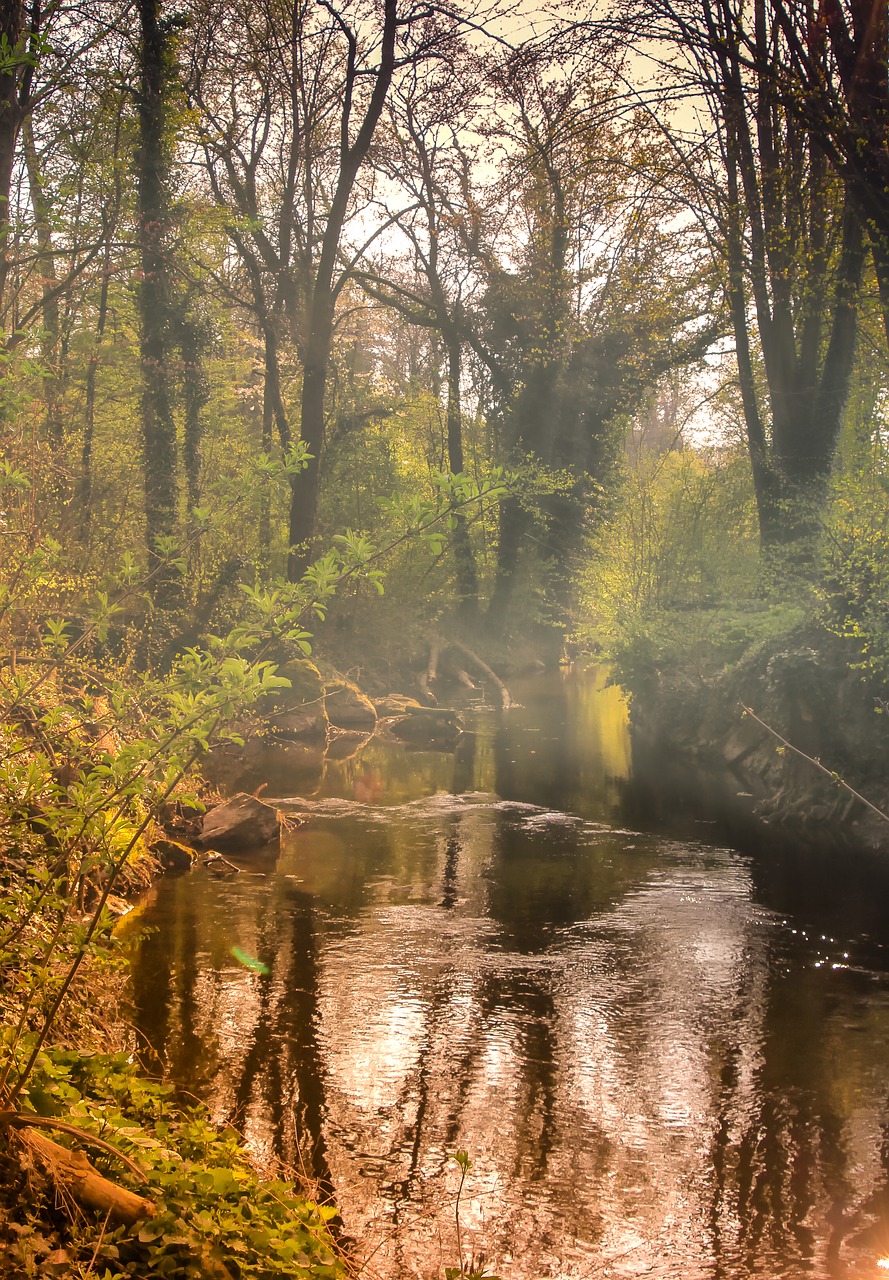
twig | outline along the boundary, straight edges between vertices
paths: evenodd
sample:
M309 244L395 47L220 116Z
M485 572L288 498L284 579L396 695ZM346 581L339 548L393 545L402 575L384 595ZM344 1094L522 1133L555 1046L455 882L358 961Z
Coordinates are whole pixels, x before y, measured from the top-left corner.
M102 1225L101 1231L93 1252L93 1254L87 1269L87 1275L93 1270L98 1254L104 1240L109 1220L111 1216L111 1208L109 1207Z
M840 775L824 766L820 760L806 753L791 743L753 712L751 708L742 703L738 703L743 713L754 721L779 742L785 748L809 763L818 770L861 802L871 811L885 821L889 823L889 815L869 800L844 780Z

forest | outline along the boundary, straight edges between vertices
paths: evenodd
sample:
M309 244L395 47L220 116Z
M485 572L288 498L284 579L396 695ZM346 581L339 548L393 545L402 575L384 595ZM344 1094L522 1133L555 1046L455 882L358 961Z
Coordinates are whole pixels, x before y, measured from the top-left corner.
M362 705L388 696L447 721L459 692L480 683L506 717L514 681L595 661L629 695L636 751L679 751L746 768L763 817L797 837L820 827L831 852L887 847L889 696L889 10L880 0L635 0L514 7L492 0L0 0L0 1085L0 1276L340 1276L354 1270L324 1175L309 1187L252 1165L238 1138L137 1062L120 1013L127 961L114 918L156 875L159 844L206 805L213 753L244 749L282 708L308 723L334 685ZM464 1257L460 1204L473 1152L450 1152L458 1187L448 1278L485 1273Z

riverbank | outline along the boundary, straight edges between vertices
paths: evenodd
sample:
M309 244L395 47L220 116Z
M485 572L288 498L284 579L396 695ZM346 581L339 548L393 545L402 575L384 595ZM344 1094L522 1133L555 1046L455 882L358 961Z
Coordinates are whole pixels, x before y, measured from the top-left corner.
M152 1275L178 1280L199 1276L217 1280L313 1275L337 1280L347 1271L329 1226L337 1210L322 1203L279 1161L258 1169L234 1129L213 1124L205 1107L157 1079L159 1064L149 1062L132 1026L126 994L125 956L114 918L126 905L120 894L142 891L160 869L141 844L133 863L122 868L105 900L70 890L59 853L56 822L46 835L19 831L17 845L3 842L0 887L0 1017L0 1277L16 1280L33 1276L78 1280L90 1274L113 1280Z
M619 678L630 698L634 758L644 760L687 761L703 772L715 794L722 788L722 803L738 808L737 797L755 820L786 837L836 851L889 849L889 788L885 765L889 748L889 718L886 713L886 689L855 661L861 656L855 645L810 621L734 653L724 645L698 646L692 651L681 643L665 644L621 666Z
M328 1226L337 1210L318 1202L282 1161L270 1160L258 1169L234 1129L213 1124L205 1107L159 1081L165 1064L146 1058L123 997L126 957L114 923L126 906L124 895L144 890L157 873L163 823L171 810L193 809L202 786L195 769L206 735L193 698L172 709L183 716L183 729L167 718L151 687L142 708L137 701L145 686L118 686L106 697L84 697L69 680L43 678L7 693L7 712L0 720L0 1065L0 1277L52 1276L64 1280L99 1274L106 1280L155 1275L177 1280L200 1276L217 1280L314 1275L334 1280L347 1270Z

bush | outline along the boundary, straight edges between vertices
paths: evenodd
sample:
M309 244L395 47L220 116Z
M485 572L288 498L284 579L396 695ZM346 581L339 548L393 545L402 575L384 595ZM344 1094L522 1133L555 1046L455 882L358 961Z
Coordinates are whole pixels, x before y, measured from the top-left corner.
M312 1203L286 1180L259 1177L249 1163L238 1135L212 1126L203 1107L180 1112L172 1103L170 1088L147 1080L128 1055L54 1049L40 1052L28 1082L25 1100L28 1110L45 1117L61 1117L84 1132L83 1145L89 1147L89 1134L106 1140L145 1172L147 1186L140 1184L106 1153L90 1154L93 1164L108 1178L120 1184L127 1182L156 1203L156 1214L128 1227L103 1224L98 1216L58 1213L52 1185L39 1195L32 1186L26 1213L15 1195L22 1191L22 1179L10 1151L0 1157L5 1204L0 1200L0 1236L10 1277L46 1275L48 1263L55 1276L91 1274L104 1280L156 1277L166 1280L196 1280L200 1277L233 1275L245 1280L268 1280L291 1277L339 1280L346 1272L328 1226L336 1210Z
M735 453L686 451L643 455L635 467L625 470L623 483L612 502L610 516L592 538L588 566L582 576L580 636L609 648L637 642L651 619L678 611L717 610L724 601L737 601L753 595L757 584L758 548L754 507L744 459Z

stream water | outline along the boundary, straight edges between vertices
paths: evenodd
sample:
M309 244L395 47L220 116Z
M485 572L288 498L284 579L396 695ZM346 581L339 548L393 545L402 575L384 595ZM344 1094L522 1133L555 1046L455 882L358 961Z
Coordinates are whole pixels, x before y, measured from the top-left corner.
M889 860L827 857L801 849L727 847L725 829L689 809L663 765L647 778L632 775L624 706L597 674L568 672L514 686L521 709L467 712L468 729L454 754L419 752L374 740L354 758L320 764L293 750L271 752L257 765L272 794L307 818L287 835L280 857L219 880L205 868L161 881L140 922L152 928L132 951L135 1019L180 1089L205 1099L216 1119L239 1127L260 1159L280 1158L322 1179L372 1277L439 1277L462 1256L508 1280L613 1277L722 1278L879 1277L889 1246ZM459 1149L471 1159L455 1225Z

